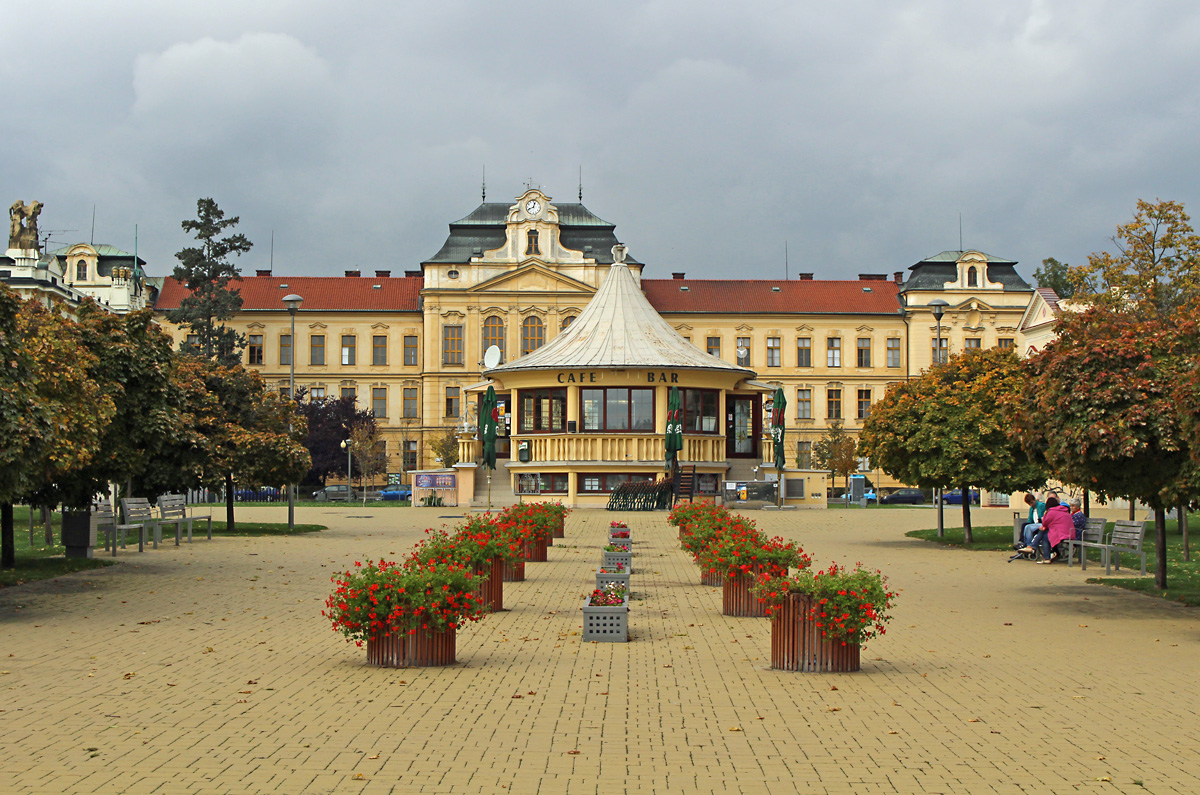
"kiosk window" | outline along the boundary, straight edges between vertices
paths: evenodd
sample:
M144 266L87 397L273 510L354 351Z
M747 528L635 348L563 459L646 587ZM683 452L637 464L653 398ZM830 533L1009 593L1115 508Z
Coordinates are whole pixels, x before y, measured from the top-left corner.
M519 426L522 432L565 431L566 401L566 388L561 389L543 389L523 391L520 394L520 415Z
M718 418L719 396L718 390L683 389L684 415L683 427L685 432L696 433L718 433L720 425Z
M654 390L647 388L598 388L581 390L583 431L654 431Z

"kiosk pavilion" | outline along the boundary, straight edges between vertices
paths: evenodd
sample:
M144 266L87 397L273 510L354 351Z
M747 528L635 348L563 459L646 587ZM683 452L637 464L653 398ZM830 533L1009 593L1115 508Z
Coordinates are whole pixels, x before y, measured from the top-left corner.
M392 478L408 483L414 471L442 469L429 443L436 436L457 435L461 461L437 481L463 501L486 502L486 481L476 469L480 450L475 438L479 401L488 383L496 384L504 420L491 487L494 505L521 499L565 500L579 505L602 504L616 483L664 474L664 417L669 386L678 386L685 397L685 444L680 463L696 466L700 492L715 497L726 481L763 480L772 450L763 428L767 393L781 387L787 399L785 444L789 466L811 471L811 446L836 422L854 436L888 385L919 373L937 357L974 347L1028 347L1027 330L1036 335L1046 328L1039 296L1016 272L1014 262L975 251L943 251L892 275L862 272L857 279L819 280L803 273L792 279L690 279L681 271L664 278L643 278L644 264L624 254L613 225L579 203L555 203L539 189L528 189L512 202L485 202L451 225L441 249L412 270L347 270L344 276L289 277L262 270L237 282L244 306L228 324L248 339L244 362L285 393L293 358L297 383L312 399L348 397L375 413ZM154 304L165 329L182 343L186 333L161 317L187 293L182 285L166 277ZM295 340L282 298L294 292L304 299L295 319ZM902 485L863 463L863 473L884 490ZM490 347L498 348L501 363L491 368L482 361ZM947 304L939 323L931 311L938 299ZM804 494L825 494L814 478Z

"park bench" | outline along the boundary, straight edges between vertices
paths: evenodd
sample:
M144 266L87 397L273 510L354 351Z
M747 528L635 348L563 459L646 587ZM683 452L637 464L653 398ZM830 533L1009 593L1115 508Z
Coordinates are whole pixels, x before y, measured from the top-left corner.
M144 551L144 546L147 539L148 531L153 530L153 544L156 549L161 538L161 528L154 516L153 508L146 498L122 498L121 503L124 522L117 524L114 529L120 533L122 549L126 546L125 539L125 531L135 529L139 530L139 552ZM113 551L114 556L116 547L114 542Z
M188 510L185 496L177 494L164 494L159 497L158 504L160 515L160 524L172 523L176 527L176 546L180 544L182 526L186 526L187 538L190 544L192 540L193 523L202 520L207 520L207 537L209 541L212 537L212 521L211 512L205 516L188 515Z
M1120 571L1120 553L1139 555L1141 563L1141 575L1146 576L1146 553L1143 547L1146 523L1142 522L1125 520L1119 520L1115 522L1107 543L1099 545L1106 570L1106 575L1110 573L1110 564L1115 556L1115 568ZM1086 569L1086 549L1081 554L1081 568Z
M1068 566L1072 565L1076 548L1080 550L1081 559L1085 557L1089 548L1104 548L1104 532L1107 522L1102 518L1088 518L1080 539L1070 539L1066 541L1068 552ZM1085 564L1081 563L1081 567L1086 568Z
M95 529L98 537L103 535L105 552L109 550L111 545L115 556L117 521L111 506L108 502L97 502L92 506L91 513L92 525Z

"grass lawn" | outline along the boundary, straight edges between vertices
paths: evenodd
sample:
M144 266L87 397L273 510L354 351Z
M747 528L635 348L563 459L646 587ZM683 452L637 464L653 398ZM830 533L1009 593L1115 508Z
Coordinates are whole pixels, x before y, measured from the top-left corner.
M60 538L60 515L56 512L51 514L51 522L56 542L51 545L45 545L45 532L40 520L40 512L35 512L34 542L31 547L28 529L29 510L21 506L14 506L14 532L16 563L15 569L0 569L0 588L51 578L77 571L99 568L113 564L116 560L102 555L103 547L97 547L95 559L68 559L62 546L57 543ZM285 523L237 522L235 532L227 532L225 522L213 520L213 534L231 536L282 536L321 531L326 526L315 524L297 524L291 532ZM193 537L203 538L203 530L194 526ZM164 530L164 540L173 535L173 527Z
M1181 602L1190 606L1200 606L1200 537L1192 544L1196 547L1189 562L1184 560L1181 535L1176 520L1167 520L1167 577L1168 587L1164 592L1155 586L1153 576L1155 569L1156 543L1152 521L1148 527L1144 545L1147 555L1147 577L1141 577L1138 558L1127 554L1121 556L1122 568L1119 575L1089 578L1088 582L1123 588ZM995 526L973 527L974 544L963 545L963 530L946 528L943 538L937 539L936 529L909 531L907 536L951 546L987 551L1011 551L1012 526ZM1189 529L1200 533L1200 514L1189 514ZM1089 557L1089 566L1094 562L1099 565L1099 551L1093 549ZM1135 576L1121 576L1131 569Z

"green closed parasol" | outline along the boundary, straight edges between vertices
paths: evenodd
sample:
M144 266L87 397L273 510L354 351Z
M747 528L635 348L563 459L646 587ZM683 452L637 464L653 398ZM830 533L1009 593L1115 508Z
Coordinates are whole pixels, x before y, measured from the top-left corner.
M784 446L784 421L787 402L782 387L776 389L773 400L772 409L771 434L773 445L774 464L777 472L782 476L786 461Z
M483 447L482 456L484 466L492 470L496 470L496 442L498 427L498 415L496 394L494 388L489 385L484 396L480 412L480 427L482 434Z
M666 460L669 464L678 459L678 454L683 448L683 435L682 424L683 416L681 395L678 387L672 387L669 393L665 435L665 446Z

